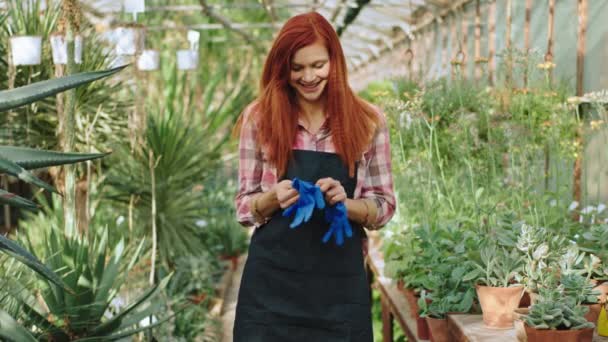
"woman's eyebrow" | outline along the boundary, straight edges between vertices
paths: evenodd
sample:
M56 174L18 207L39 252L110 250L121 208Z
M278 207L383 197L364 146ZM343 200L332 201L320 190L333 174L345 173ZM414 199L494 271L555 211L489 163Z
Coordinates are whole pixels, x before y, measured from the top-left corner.
M321 60L317 60L310 63L310 65L312 65L323 62L327 62L329 60L327 59L319 59ZM297 63L293 62L291 63L295 66L302 66L302 64Z

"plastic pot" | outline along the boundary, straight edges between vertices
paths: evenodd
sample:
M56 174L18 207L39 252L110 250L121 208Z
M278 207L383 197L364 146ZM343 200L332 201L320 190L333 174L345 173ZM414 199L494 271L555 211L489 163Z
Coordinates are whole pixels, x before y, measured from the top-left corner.
M42 41L42 36L14 36L10 37L10 41L13 64L17 66L20 65L38 65L41 63Z
M138 70L147 71L159 70L160 56L159 51L155 50L144 50L138 58L137 63Z
M67 64L67 41L64 35L55 34L50 36L50 40L52 51L53 64ZM77 65L82 63L83 46L83 37L79 35L74 38L74 61Z
M198 64L198 51L186 50L177 50L177 65L179 70L193 70L197 68Z

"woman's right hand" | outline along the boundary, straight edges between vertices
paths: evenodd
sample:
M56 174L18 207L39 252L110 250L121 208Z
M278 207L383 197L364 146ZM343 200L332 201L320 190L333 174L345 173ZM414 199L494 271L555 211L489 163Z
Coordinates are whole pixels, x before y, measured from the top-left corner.
M299 198L299 192L292 187L292 181L287 179L275 184L272 188L272 190L276 195L280 208L284 209L287 208L296 202Z

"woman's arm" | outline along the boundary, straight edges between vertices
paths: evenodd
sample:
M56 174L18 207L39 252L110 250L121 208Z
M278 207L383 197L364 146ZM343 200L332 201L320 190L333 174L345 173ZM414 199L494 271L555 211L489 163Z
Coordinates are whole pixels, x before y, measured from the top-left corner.
M393 184L391 164L390 138L386 120L383 114L379 112L381 120L380 124L374 137L370 149L366 154L368 161L363 185L361 191L360 198L366 200L375 211L375 216L371 216L366 227L369 229L378 229L385 225L392 217L395 211L396 203Z

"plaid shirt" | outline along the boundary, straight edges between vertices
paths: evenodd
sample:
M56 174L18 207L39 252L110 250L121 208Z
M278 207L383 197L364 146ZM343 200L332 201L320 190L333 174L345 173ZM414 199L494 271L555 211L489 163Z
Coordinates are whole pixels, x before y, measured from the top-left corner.
M373 199L378 208L376 221L370 229L377 229L386 224L394 214L395 208L395 200L391 169L391 158L389 134L384 115L378 110L378 114L381 120L369 149L364 153L359 161L357 172L357 182L353 199L366 198ZM240 133L239 154L239 185L237 194L235 198L238 222L245 226L259 226L251 212L249 203L252 196L260 192L265 192L278 182L277 170L264 159L263 153L256 143L256 130L253 120L248 120L251 114L251 105L244 112L243 125ZM317 133L312 134L304 128L303 122L299 120L297 135L293 149L335 153L335 150L327 124L327 119Z

